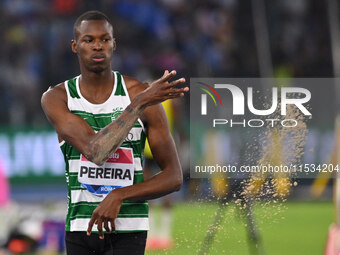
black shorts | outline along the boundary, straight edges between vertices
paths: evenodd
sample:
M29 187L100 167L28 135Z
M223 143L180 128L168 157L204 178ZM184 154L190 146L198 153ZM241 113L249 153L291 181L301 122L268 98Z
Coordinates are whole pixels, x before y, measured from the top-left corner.
M105 234L104 239L100 239L98 234L93 233L89 236L87 236L86 232L66 232L65 238L67 255L85 255L89 254L94 255L143 255L145 252L145 248L147 235L147 231L140 231L142 232L124 233L117 233Z

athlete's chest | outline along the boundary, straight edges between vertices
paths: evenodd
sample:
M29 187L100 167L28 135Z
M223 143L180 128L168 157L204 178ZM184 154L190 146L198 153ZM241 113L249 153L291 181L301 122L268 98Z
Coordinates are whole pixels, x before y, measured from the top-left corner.
M111 123L117 119L122 113L125 109L126 107L125 105L123 106L113 106L111 107L111 111L99 112L91 112L90 109L83 109L83 111L72 111L73 114L77 115L82 118L96 131L98 131Z

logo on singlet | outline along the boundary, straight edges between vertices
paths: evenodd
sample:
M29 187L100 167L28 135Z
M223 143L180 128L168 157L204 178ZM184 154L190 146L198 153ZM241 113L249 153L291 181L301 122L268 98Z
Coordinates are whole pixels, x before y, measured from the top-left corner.
M123 107L117 107L112 109L112 113L111 117L112 121L113 121L119 117L122 113L123 111Z

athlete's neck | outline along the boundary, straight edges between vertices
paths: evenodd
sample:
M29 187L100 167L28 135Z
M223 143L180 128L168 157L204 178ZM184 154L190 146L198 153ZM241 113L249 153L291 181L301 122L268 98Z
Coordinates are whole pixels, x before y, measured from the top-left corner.
M82 94L86 99L92 103L100 104L106 101L111 94L113 89L114 80L114 76L112 70L107 70L109 71L101 72L102 73L86 72L82 73L79 82L79 88Z
M103 71L98 73L92 72L82 72L80 79L81 86L84 88L89 88L100 89L100 88L104 89L110 87L112 87L114 78L113 73L111 69L107 69Z

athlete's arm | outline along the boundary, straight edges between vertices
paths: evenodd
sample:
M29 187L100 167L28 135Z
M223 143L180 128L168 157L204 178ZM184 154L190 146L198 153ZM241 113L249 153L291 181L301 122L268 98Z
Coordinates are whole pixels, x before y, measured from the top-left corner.
M114 221L118 214L123 200L145 200L157 198L178 190L179 190L182 184L182 170L179 161L175 145L169 130L166 114L161 104L157 104L145 109L143 113L143 119L146 123L147 129L147 136L154 158L158 164L162 171L151 178L144 182L111 191L107 197L102 201L94 211L88 227L88 234L91 234L93 225L96 224L99 232L100 238L104 238L103 231L103 225L107 232L111 231L108 225L109 221L114 231Z
M161 170L160 172L144 182L134 185L119 189L116 191L123 200L127 199L130 200L146 200L158 198L174 191L178 191L181 187L182 183L182 171L174 141L170 132L166 115L162 105L158 104L148 108L144 112L147 125L147 135L149 144L154 158Z
M74 147L88 159L98 165L102 165L109 157L121 144L137 120L141 115L143 111L147 106L157 104L165 100L183 96L184 92L188 91L188 88L180 89L175 89L172 87L184 82L183 78L171 82L167 82L176 74L175 70L169 73L166 71L162 77L154 82L131 101L131 103L115 121L108 125L96 134L86 121L80 117L73 114L68 110L67 103L67 98L65 89L60 85L50 89L44 93L41 100L42 106L47 118L57 131L59 137Z

